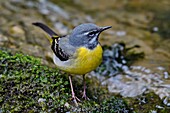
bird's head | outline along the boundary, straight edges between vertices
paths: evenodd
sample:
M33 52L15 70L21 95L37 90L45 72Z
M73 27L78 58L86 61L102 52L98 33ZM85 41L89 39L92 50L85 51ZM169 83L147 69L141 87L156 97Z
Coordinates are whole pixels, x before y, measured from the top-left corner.
M108 29L112 27L111 26L101 27L98 26L94 24L90 23L84 23L86 24L82 24L74 28L71 34L70 35L69 40L71 45L72 44L74 46L84 46L90 49L92 49L97 46L98 42L98 38L100 33L103 31Z

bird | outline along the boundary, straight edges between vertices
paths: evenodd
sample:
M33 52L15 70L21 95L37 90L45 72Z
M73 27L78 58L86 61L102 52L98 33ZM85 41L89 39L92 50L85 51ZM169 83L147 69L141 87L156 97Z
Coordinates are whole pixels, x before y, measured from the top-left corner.
M44 31L49 35L51 44L51 48L53 52L53 60L57 68L67 73L68 73L69 77L70 87L71 85L72 98L76 105L79 104L76 102L81 100L75 96L75 93L73 87L72 80L71 80L73 75L82 75L83 77L83 93L82 98L87 99L88 99L87 95L86 94L86 87L85 74L89 73L95 69L101 64L103 55L103 51L101 45L99 41L99 37L100 33L112 27L113 26L110 26L100 27L93 23L84 23L79 25L74 28L70 34L64 36L60 36L56 33L50 28L46 25L40 22L34 22L32 24L40 28Z

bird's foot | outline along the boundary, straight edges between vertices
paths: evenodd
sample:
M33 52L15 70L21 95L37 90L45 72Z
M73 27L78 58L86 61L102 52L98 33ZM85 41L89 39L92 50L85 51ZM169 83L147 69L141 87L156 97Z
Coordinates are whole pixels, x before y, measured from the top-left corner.
M85 91L84 93L83 91L83 96L81 97L85 100L90 100L87 96Z
M75 96L72 96L72 99L76 106L78 106L78 103L76 102L81 102L80 99Z

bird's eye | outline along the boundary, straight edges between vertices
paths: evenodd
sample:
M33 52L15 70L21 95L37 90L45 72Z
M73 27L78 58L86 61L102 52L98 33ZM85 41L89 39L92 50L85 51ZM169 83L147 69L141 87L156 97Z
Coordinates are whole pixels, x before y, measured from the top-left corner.
M88 36L91 37L95 36L96 32L92 32L88 33Z
M88 36L92 37L96 34L93 33L89 33Z

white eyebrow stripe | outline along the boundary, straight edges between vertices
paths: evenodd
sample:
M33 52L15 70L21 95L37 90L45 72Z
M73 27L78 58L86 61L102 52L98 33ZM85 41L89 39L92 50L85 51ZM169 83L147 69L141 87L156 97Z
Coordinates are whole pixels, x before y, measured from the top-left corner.
M89 33L90 32L85 32L84 35L88 35Z

